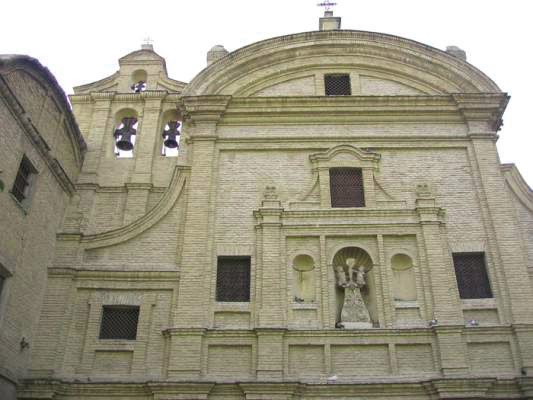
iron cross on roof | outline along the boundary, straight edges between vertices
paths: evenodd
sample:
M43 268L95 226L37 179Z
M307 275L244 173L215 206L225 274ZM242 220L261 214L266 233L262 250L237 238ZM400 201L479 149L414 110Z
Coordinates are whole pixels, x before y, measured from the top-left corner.
M152 40L149 36L145 38L144 37L143 44L148 45L153 45L153 38Z
M317 6L326 8L325 9L325 11L330 11L332 7L337 5L337 3L333 2L328 1L330 0L326 0L322 2L317 4Z

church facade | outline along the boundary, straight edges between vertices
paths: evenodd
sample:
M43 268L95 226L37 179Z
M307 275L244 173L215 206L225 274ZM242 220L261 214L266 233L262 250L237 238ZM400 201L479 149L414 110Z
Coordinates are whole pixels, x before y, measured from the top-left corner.
M514 166L500 164L495 146L508 98L492 80L466 61L464 52L454 47L442 51L414 41L383 34L339 29L341 20L328 13L320 21L320 30L268 39L229 53L220 45L208 52L208 66L187 84L168 77L165 60L148 45L119 59L120 70L105 79L76 88L70 98L79 127L87 143L87 153L55 244L55 256L47 272L47 288L32 345L31 362L17 393L20 399L308 399L339 398L410 399L533 398L533 194Z

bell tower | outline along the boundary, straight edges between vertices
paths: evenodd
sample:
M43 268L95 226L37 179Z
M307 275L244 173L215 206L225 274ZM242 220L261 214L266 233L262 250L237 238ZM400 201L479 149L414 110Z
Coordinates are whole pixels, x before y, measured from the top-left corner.
M186 84L168 77L165 59L155 52L151 40L146 40L139 50L133 51L118 60L120 70L101 80L74 88L75 94L70 96L74 113L84 136L88 143L88 151L79 181L81 210L85 217L80 227L84 232L97 233L125 225L145 214L158 200L168 183L179 156L181 125L181 116L177 108L179 97ZM92 214L106 216L106 218L91 218Z

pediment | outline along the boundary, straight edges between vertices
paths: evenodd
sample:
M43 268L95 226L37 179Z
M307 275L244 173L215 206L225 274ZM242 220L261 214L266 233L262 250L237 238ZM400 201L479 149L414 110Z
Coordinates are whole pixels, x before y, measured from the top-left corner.
M123 57L118 60L120 65L127 63L140 61L141 62L151 61L155 61L164 63L165 62L164 58L160 56L156 53L154 51L141 49L130 53Z
M323 95L324 90L320 87L322 75L330 73L349 73L353 78L354 95L415 95L426 94L435 95L451 93L501 93L497 85L484 74L468 63L445 52L417 42L389 35L368 32L343 30L310 32L270 39L247 46L228 54L199 73L188 86L184 94L189 96L213 94L245 97L258 96L308 96L314 91L314 95Z

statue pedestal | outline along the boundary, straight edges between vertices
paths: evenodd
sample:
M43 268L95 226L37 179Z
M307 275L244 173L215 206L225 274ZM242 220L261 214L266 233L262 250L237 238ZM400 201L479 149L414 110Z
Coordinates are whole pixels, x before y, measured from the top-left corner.
M373 326L373 324L369 322L341 322L342 325L344 329L365 329L372 328Z
M372 328L372 323L368 311L361 295L360 288L353 284L351 284L345 287L345 295L343 307L341 313L341 323L345 329Z

